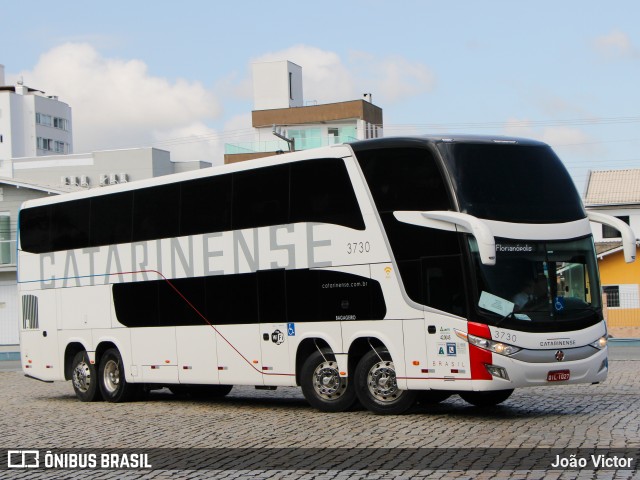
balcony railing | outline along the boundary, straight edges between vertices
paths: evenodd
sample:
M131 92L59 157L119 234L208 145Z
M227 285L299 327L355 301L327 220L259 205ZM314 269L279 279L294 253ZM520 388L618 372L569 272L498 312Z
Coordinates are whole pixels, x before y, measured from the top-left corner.
M289 149L288 143L282 140L269 140L271 141L249 142L245 142L230 144L225 144L225 154L234 154L255 153L281 151L287 152ZM351 136L327 136L323 137L313 137L295 138L295 150L304 150L348 142L356 141L358 139Z

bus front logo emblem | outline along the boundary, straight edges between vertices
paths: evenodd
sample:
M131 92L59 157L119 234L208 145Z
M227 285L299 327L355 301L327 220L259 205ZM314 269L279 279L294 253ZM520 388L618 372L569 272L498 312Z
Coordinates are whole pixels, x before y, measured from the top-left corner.
M559 362L564 360L565 356L564 352L562 350L558 350L555 354L555 357L558 362L559 360Z

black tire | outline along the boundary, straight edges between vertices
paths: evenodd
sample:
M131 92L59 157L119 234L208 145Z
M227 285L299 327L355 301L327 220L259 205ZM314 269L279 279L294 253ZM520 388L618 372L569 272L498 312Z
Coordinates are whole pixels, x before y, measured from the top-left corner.
M338 366L332 353L327 351L315 351L305 360L300 373L300 383L303 394L310 405L323 412L340 412L345 411L352 407L356 401L355 388L348 378L340 376Z
M449 398L453 393L449 391L439 390L428 390L424 391L417 391L417 397L419 404L436 404L441 402Z
M71 369L71 380L76 395L78 399L84 402L89 402L101 400L102 398L100 390L98 386L98 376L96 366L90 362L86 351L81 351L76 354L73 359Z
M498 405L508 399L514 390L508 390L484 391L478 392L459 392L460 397L467 402L478 407L490 407Z
M191 385L187 386L184 386L184 393L193 398L202 399L217 399L225 397L232 390L233 386L231 385ZM173 392L173 388L169 389Z
M384 350L375 351L371 350L364 355L359 362L355 371L356 394L362 405L370 411L376 414L401 414L411 407L415 402L417 395L416 391L402 390L397 387L395 368L388 351Z
M106 351L101 357L99 367L99 382L100 390L104 399L109 402L115 403L126 402L136 398L141 386L128 383L125 378L125 371L120 353L117 349L113 348Z

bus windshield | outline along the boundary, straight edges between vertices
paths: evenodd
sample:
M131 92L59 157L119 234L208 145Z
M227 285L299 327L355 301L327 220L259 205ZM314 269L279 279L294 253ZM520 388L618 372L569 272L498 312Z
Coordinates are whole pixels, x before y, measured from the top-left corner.
M440 144L443 159L449 171L461 212L481 218L514 223L560 223L579 220L586 216L572 180L559 159L549 146L491 144L481 143L460 143L458 144Z
M599 321L601 304L599 283L593 246L591 237L566 241L520 241L496 238L496 264L492 266L483 265L479 257L477 243L473 237L468 238L476 274L477 291L476 304L478 314L486 323L526 331L543 331L571 329L577 327L584 328Z

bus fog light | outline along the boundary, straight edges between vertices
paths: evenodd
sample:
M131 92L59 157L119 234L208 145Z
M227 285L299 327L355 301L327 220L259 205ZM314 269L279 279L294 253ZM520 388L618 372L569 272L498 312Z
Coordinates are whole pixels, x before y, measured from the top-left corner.
M599 367L599 372L604 371L602 370L608 369L608 359L604 359L601 364L600 369Z
M490 374L495 377L501 378L509 381L509 377L505 368L493 365L487 364L485 364L485 367Z

